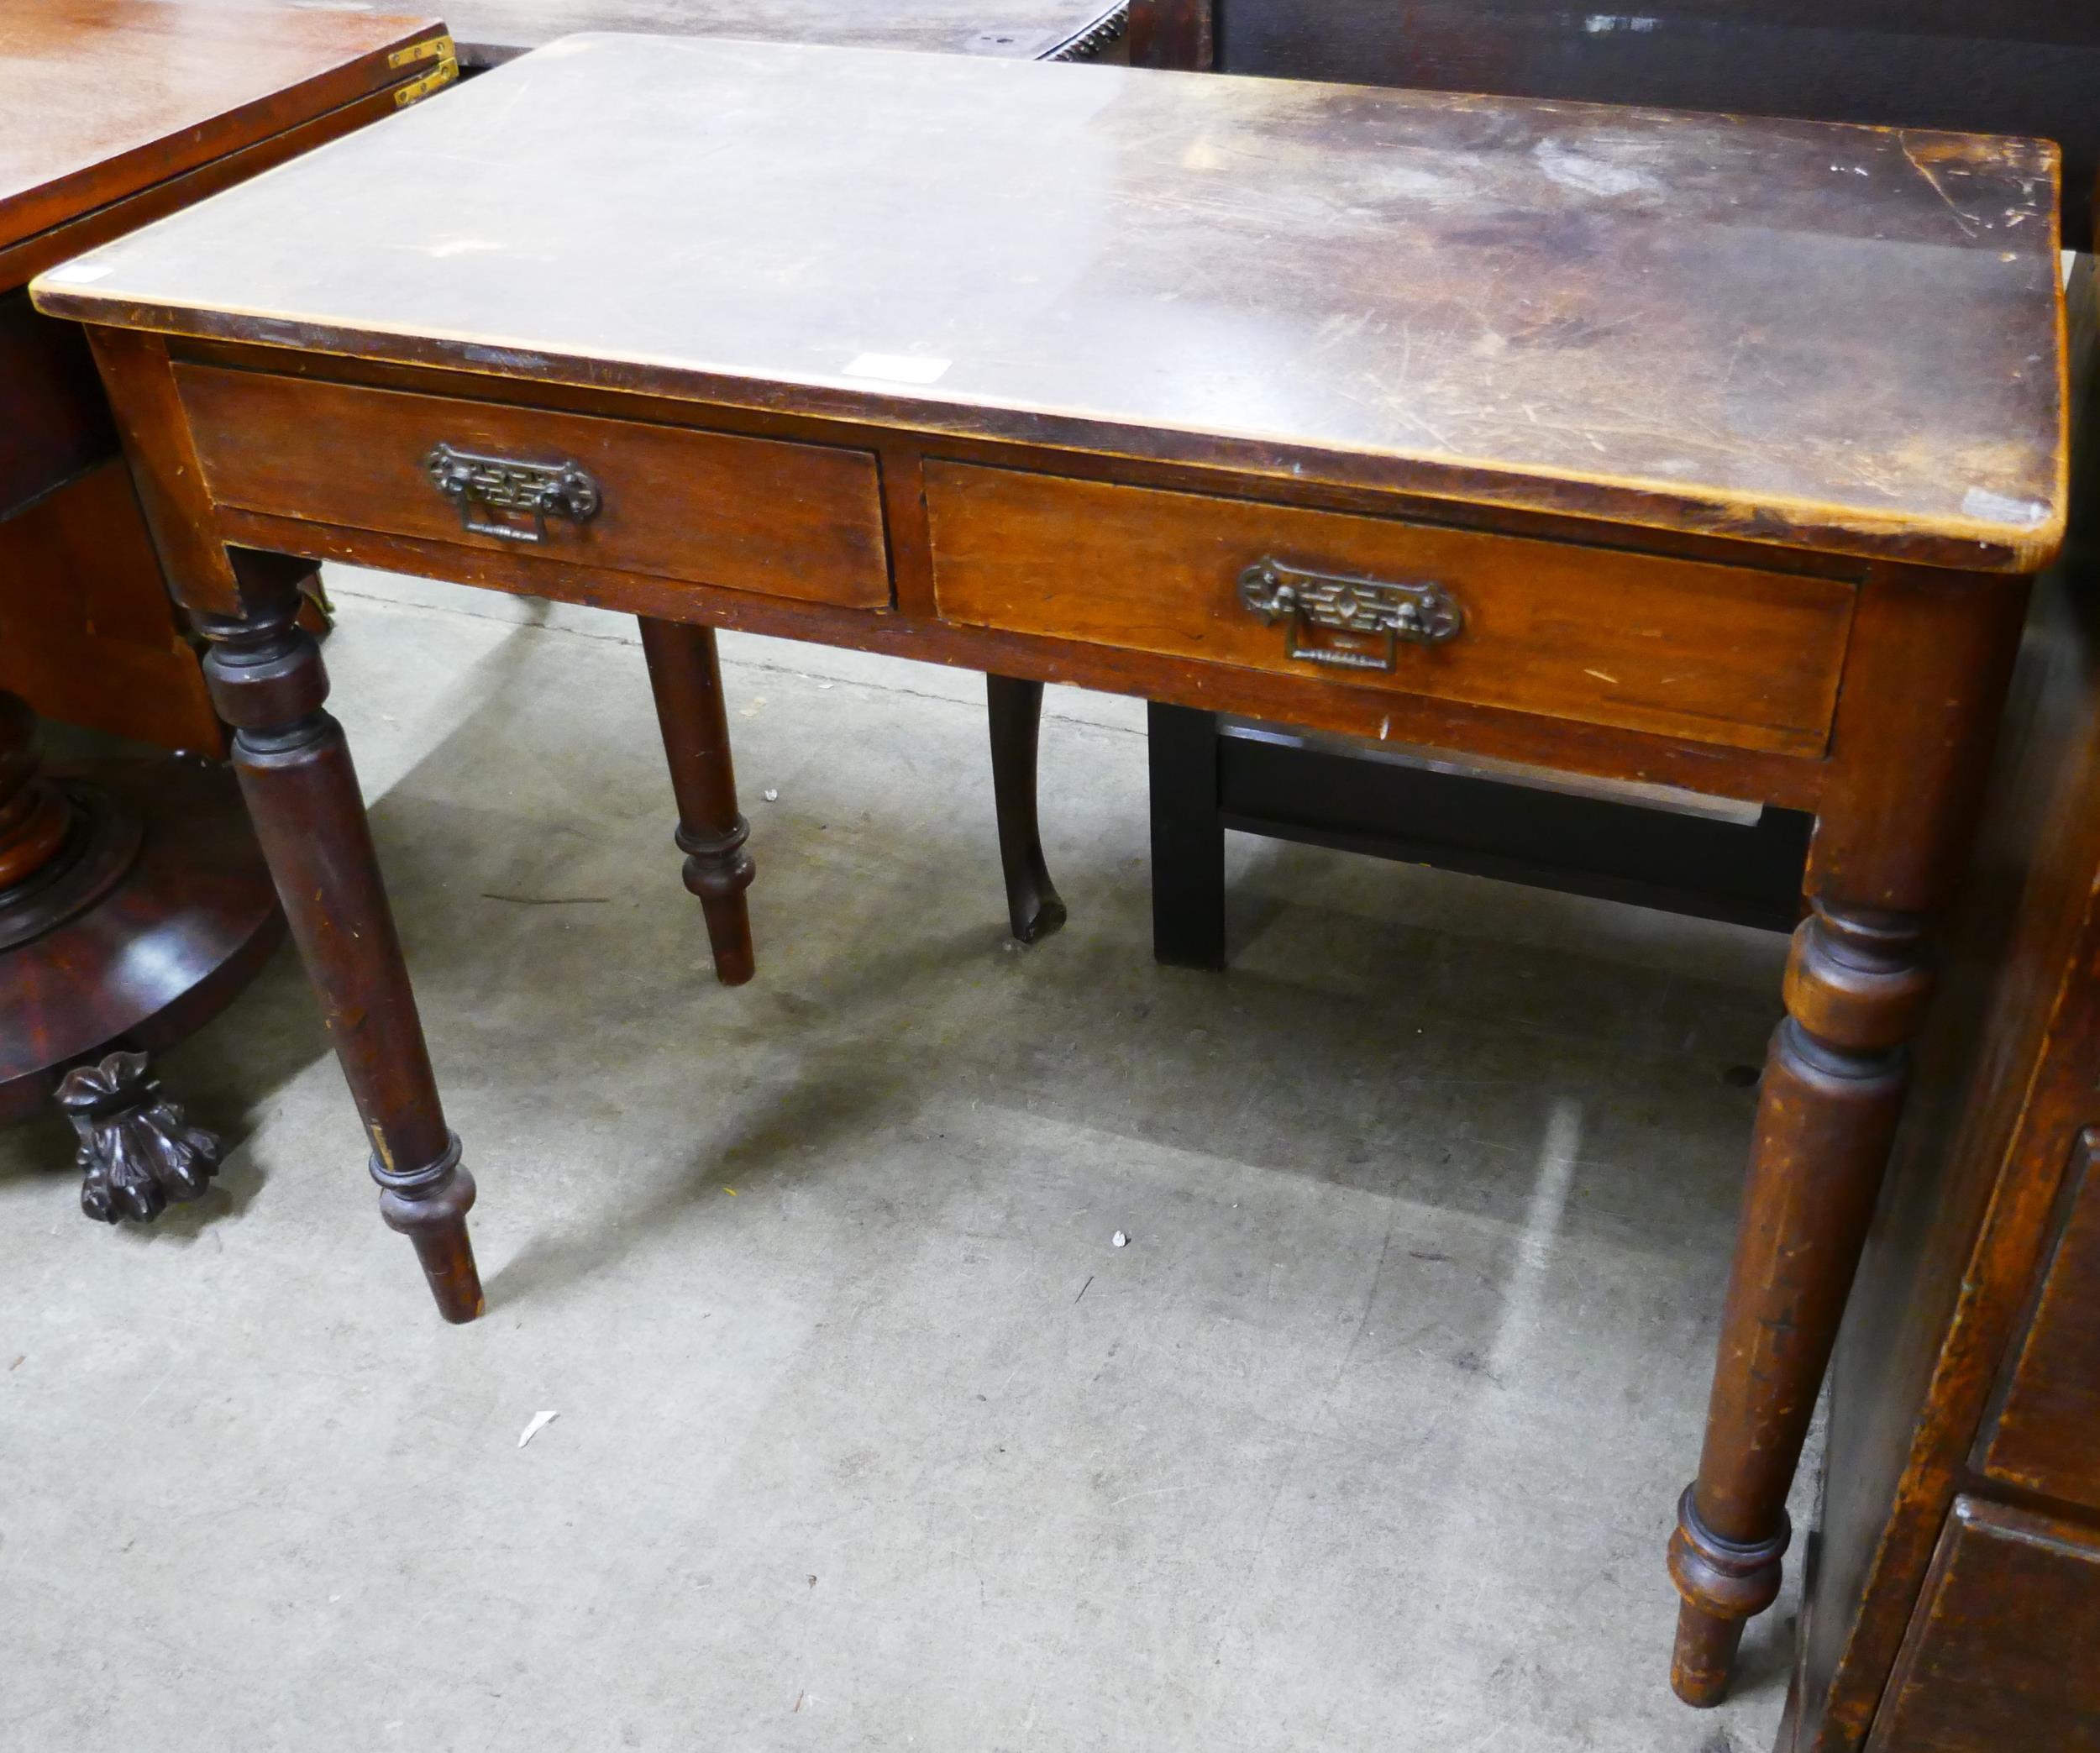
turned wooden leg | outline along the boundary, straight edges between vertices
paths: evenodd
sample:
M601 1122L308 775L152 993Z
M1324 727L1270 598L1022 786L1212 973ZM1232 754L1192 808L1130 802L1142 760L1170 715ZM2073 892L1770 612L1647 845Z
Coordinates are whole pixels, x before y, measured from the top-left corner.
M370 1173L380 1188L382 1219L412 1241L441 1313L448 1321L470 1321L483 1312L484 1299L465 1219L476 1192L444 1117L344 732L323 707L328 687L316 641L297 624L302 598L280 568L249 556L243 579L244 617L197 617L212 647L205 668L215 707L234 730L233 760L295 941L323 1007L329 1033L371 1144Z
M1820 899L1795 935L1785 984L1787 1016L1774 1035L1767 1064L1698 1477L1683 1496L1669 1569L1683 1598L1672 1670L1672 1686L1685 1702L1704 1707L1721 1701L1745 1622L1777 1598L1790 1531L1784 1507L1872 1213L1901 1104L1906 1042L1916 1026L1929 988L1917 917L1847 911Z
M1037 803L1037 757L1043 684L987 674L987 702L997 831L1012 936L1023 943L1032 943L1055 932L1065 923L1068 914L1047 872L1040 838Z
M1698 1476L1682 1499L1667 1563L1682 1599L1672 1682L1686 1703L1709 1706L1721 1699L1745 1621L1776 1599L1789 1533L1784 1507L1867 1232L1899 1115L1907 1052L1929 998L1926 926L1947 910L1967 862L2024 617L2026 588L1982 589L1957 575L1893 568L1872 572L1858 596L1806 881L1812 911L1795 932L1784 985L1786 1012L1768 1053Z
M732 987L749 981L754 971L754 954L745 895L756 870L746 848L749 826L738 809L732 753L713 628L638 617L680 818L675 842L687 856L682 873L686 887L701 900L719 981Z

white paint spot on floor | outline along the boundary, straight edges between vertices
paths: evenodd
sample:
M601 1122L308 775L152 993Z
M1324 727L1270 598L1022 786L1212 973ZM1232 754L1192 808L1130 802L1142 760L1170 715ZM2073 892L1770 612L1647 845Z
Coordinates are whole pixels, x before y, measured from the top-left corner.
M1545 1302L1547 1277L1557 1252L1563 1215L1572 1184L1582 1134L1582 1110L1578 1102L1563 1096L1551 1101L1541 1143L1536 1173L1497 1328L1489 1351L1487 1372L1492 1379L1507 1379L1508 1368L1536 1334Z

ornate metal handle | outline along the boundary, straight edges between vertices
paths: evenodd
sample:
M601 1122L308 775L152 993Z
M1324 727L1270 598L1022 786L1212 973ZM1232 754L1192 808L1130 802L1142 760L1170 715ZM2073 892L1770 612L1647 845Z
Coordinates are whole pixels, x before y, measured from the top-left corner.
M1456 638L1464 627L1463 611L1442 585L1431 580L1391 583L1306 571L1267 558L1247 568L1239 577L1239 596L1243 605L1268 624L1287 619L1291 625L1286 654L1292 659L1336 667L1388 671L1396 669L1399 642L1435 645ZM1345 636L1384 636L1383 652L1368 651L1346 644L1308 643L1307 627L1321 627Z
M454 503L467 532L511 541L535 543L545 540L549 517L562 517L580 525L600 510L603 497L597 482L576 463L538 464L467 453L440 442L424 458L424 468L435 487ZM476 518L476 506L491 513L522 512L532 517L529 527L495 516Z

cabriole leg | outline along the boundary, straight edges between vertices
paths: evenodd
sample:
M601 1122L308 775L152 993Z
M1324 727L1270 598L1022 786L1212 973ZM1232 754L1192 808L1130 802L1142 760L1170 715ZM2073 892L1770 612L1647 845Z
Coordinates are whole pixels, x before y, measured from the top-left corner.
M296 624L301 601L290 570L244 556L242 617L197 617L213 648L204 666L216 709L235 730L232 759L294 938L323 1008L329 1034L371 1144L370 1173L380 1187L382 1219L412 1241L440 1312L448 1321L468 1322L483 1312L484 1299L465 1218L476 1194L444 1114L349 750L340 725L322 708L328 686L317 643Z
M1047 872L1040 837L1037 802L1037 771L1040 721L1043 684L987 674L987 701L997 832L1012 936L1022 943L1032 943L1055 932L1067 921L1068 912Z
M738 808L732 759L714 632L711 627L638 617L680 818L675 842L687 855L682 873L685 886L701 900L719 981L730 987L747 983L754 973L754 953L745 894L755 874L754 861L745 849L749 826Z

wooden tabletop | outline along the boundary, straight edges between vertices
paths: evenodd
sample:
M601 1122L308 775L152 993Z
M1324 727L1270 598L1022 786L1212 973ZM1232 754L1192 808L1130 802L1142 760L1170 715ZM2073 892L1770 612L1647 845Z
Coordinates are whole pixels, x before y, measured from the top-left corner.
M1058 444L1982 569L2029 570L2057 546L2064 499L2063 337L2054 150L2044 143L958 56L612 35L572 38L45 276L39 302L57 313L130 325Z
M0 249L290 128L407 74L388 66L390 55L439 29L436 17L412 5L347 11L283 8L265 13L161 0L0 0Z
M677 35L706 35L850 46L974 53L1024 59L1045 59L1079 41L1124 10L1122 0L460 0L444 8L465 63L491 66L567 34L587 31L616 31Z

